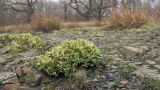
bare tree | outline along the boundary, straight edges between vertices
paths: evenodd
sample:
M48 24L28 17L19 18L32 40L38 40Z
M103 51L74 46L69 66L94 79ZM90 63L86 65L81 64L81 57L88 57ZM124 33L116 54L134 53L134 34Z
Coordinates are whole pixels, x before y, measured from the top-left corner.
M92 17L94 17L94 19L97 15L97 19L100 21L101 21L104 15L106 9L111 8L117 5L117 0L70 0L69 5L71 7L78 12L78 14L85 18L87 20L88 20Z
M70 0L69 5L70 7L76 11L79 15L83 17L87 20L89 20L93 11L93 6L92 8L93 2L93 0Z
M94 10L98 17L98 19L97 17L98 21L101 21L105 13L106 9L114 7L117 5L117 0L93 0L94 3L93 3L95 7L94 9L96 10Z
M69 7L68 1L66 0L60 0L60 4L62 5L60 5L63 10L64 18L66 21L68 19L68 15L67 14Z
M31 20L31 16L33 15L34 11L34 7L38 0L13 0L15 1L11 0L7 0L8 3L6 4L8 4L6 9L10 9L17 12L25 12L27 15L27 22L30 22Z

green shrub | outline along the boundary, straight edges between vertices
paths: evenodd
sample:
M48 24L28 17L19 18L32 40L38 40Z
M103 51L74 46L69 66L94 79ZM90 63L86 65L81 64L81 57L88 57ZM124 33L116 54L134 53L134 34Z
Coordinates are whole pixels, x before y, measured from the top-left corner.
M49 50L45 55L42 55L37 57L38 59L37 65L38 69L44 71L50 75L56 75L56 76L61 73L62 74L63 74L67 77L72 77L73 73L80 67L88 68L91 67L95 66L101 62L101 56L102 58L101 51L91 42L83 39L79 39L77 40L73 40L65 41L61 44L55 47L51 48L50 52Z
M25 50L36 48L41 48L45 43L45 41L44 41L40 38L36 36L30 35L32 34L26 33L28 34L0 34L0 42L2 45L3 46L8 45L12 46L12 50L10 50L14 53L19 52Z

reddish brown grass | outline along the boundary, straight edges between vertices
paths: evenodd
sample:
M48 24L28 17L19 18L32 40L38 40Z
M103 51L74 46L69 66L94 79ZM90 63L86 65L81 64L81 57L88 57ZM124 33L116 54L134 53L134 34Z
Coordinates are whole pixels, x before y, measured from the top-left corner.
M112 29L121 30L129 28L137 28L147 23L154 22L154 18L148 14L144 11L140 10L133 10L125 8L126 9L117 10L113 10L111 13L110 17L107 19L105 29Z
M31 23L31 27L36 31L48 32L52 32L54 30L59 30L60 29L62 20L61 19L57 17L49 16L37 15L39 16L33 16Z

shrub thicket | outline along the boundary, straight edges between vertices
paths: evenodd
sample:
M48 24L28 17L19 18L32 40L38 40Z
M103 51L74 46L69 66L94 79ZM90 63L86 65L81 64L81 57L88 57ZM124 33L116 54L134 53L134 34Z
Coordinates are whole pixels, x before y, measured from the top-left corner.
M67 77L72 77L73 73L79 68L77 67L82 67L87 68L95 66L101 61L101 53L99 49L91 42L83 39L79 39L77 40L73 40L65 41L61 44L55 47L54 47L44 55L38 56L38 60L37 65L38 69L44 71L50 75L59 75L60 73L65 75Z

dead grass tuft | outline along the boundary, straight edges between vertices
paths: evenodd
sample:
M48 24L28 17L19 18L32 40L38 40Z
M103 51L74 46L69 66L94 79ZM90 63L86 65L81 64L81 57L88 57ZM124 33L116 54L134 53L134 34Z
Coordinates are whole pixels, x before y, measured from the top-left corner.
M114 10L112 11L110 16L106 22L105 30L106 29L110 29L114 30L112 29L120 30L134 28L138 28L144 25L145 24L149 23L154 22L154 18L145 12L146 11L140 10L133 10L126 8L124 9L118 10Z
M33 16L31 23L31 27L36 31L47 32L51 32L55 30L59 30L61 26L62 19L58 18L60 17L47 16L41 15L36 15L38 16Z

